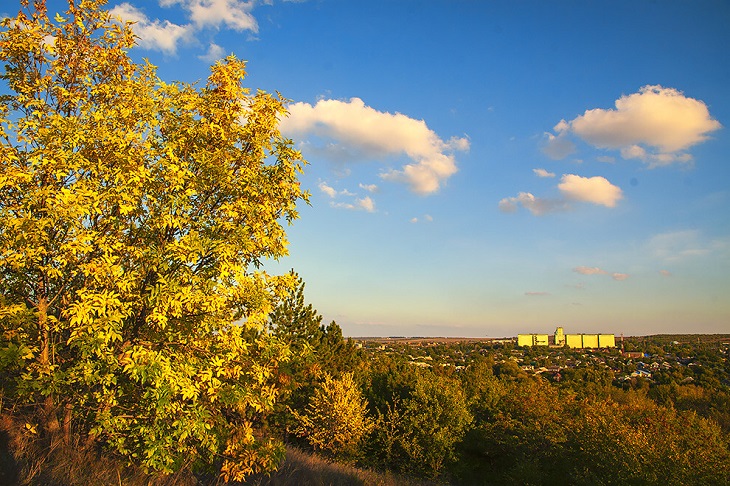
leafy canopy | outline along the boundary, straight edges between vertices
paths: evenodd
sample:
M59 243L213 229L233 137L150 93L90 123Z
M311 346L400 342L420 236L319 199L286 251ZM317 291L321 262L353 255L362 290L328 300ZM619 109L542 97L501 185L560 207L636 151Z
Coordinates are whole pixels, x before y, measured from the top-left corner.
M307 198L296 179L305 161L278 130L279 119L287 114L282 96L244 89L245 63L232 56L214 65L204 86L163 82L149 63L136 64L127 56L135 41L130 26L109 17L104 0L69 1L68 12L50 19L44 1L24 2L18 16L2 20L0 31L0 249L0 359L3 393L20 403L44 403L46 433L56 433L59 410L66 410L63 421L151 470L171 472L184 466L219 467L224 477L235 478L273 464L280 450L273 441L256 435L256 418L270 410L277 396L273 375L288 349L267 333L248 332L264 325L275 298L285 295L294 283L291 276L274 277L256 270L263 259L285 256L287 243L283 223L297 219L296 203Z

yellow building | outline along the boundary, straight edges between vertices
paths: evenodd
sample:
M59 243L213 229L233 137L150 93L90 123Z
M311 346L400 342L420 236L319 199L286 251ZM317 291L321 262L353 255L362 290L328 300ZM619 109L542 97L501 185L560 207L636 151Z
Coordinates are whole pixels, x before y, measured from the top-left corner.
M598 334L598 341L599 347L603 348L616 347L615 340L615 334Z
M565 343L568 347L573 348L582 348L583 344L582 335L578 334L565 334Z
M610 348L615 347L615 336L612 334L567 334L565 337L565 342L569 348Z
M562 346L566 345L571 348L610 348L615 347L615 336L612 334L564 334L563 327L557 327L554 336L553 343L550 343L548 334L518 334L517 346L547 346L551 344L558 346Z
M582 334L583 342L583 346L581 347L588 348L599 348L599 336L596 334Z
M517 343L518 346L549 346L549 339L547 334L518 334L518 338Z

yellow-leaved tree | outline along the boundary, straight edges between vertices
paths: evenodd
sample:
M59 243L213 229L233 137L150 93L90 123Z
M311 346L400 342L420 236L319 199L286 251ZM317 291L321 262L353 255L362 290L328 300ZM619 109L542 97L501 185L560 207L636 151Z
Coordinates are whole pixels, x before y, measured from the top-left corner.
M325 373L324 380L315 391L303 413L292 410L292 414L298 423L293 429L296 434L306 439L315 450L324 451L340 459L353 459L358 455L362 440L372 430L373 422L367 415L367 403L353 377L353 373L344 373L338 380Z
M283 224L297 218L296 202L308 199L296 180L305 161L278 130L279 119L286 114L285 99L263 92L251 93L243 87L244 63L232 56L214 65L205 86L161 82L152 65L132 63L127 53L135 41L130 26L110 17L102 0L69 1L68 12L50 19L43 1L23 2L18 16L2 20L0 31L0 259L0 371L4 406L35 410L40 432L52 442L78 433L153 471L168 473L185 467L216 471L231 480L275 465L283 450L277 442L257 432L257 418L269 411L277 397L274 374L280 361L287 359L288 348L264 332L251 332L264 326L274 301L296 283L290 275L276 277L257 270L262 259L285 256L287 243Z

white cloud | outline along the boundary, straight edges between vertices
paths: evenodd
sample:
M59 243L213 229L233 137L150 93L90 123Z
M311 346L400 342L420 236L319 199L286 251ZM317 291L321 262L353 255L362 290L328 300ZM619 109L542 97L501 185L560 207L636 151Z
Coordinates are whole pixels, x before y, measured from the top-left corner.
M673 276L672 272L664 269L659 271L660 275L661 275L664 277L671 277Z
M356 206L368 212L375 212L375 204L373 200L368 196L365 197L361 199L356 199Z
M177 25L166 20L162 21L158 20L150 20L143 11L126 2L124 2L114 7L110 12L111 16L120 18L123 22L134 22L132 29L135 34L139 37L138 44L141 47L146 49L157 50L169 55L176 54L178 42L190 40L193 30L192 26L188 25Z
M646 85L636 93L622 96L615 102L615 109L590 109L569 122L562 120L554 129L555 134L548 134L548 142L545 152L554 159L566 157L567 133L573 134L597 148L619 150L624 158L638 158L648 163L650 167L689 162L693 159L684 151L708 138L708 134L721 128L721 124L712 118L706 105L703 101L687 97L679 90L655 85Z
M360 188L365 190L371 193L375 193L379 190L378 186L374 184L370 184L368 185L360 183L359 186Z
M535 216L541 216L549 213L563 211L570 209L570 201L576 201L587 202L613 208L622 197L621 189L613 185L602 177L593 177L587 178L572 174L564 174L558 187L563 197L552 199L537 197L528 192L521 192L515 197L503 198L497 205L502 212L515 213L520 205L526 208ZM542 169L534 169L536 174Z
M212 27L217 28L223 25L237 31L245 31L258 32L258 25L256 20L251 13L255 5L255 2L245 2L237 0L187 0L181 2L190 13L191 20L201 27Z
M375 202L369 197L367 196L361 199L356 199L353 203L339 202L332 202L331 206L335 208L345 209L352 210L363 210L369 212L375 212Z
M568 207L565 201L541 198L537 198L533 194L526 192L521 192L515 197L503 198L498 205L499 209L503 212L511 213L516 212L520 205L526 208L535 216L541 216L548 213L566 210Z
M301 102L290 105L288 118L282 119L281 130L288 136L294 138L313 136L330 141L328 148L336 150L338 160L357 159L381 159L385 157L405 155L412 161L399 169L389 169L380 174L383 179L407 184L415 193L426 195L438 191L442 184L458 170L453 152L469 150L468 138L453 138L445 142L421 120L417 120L399 113L380 112L368 106L359 98L353 98L348 101L330 100L320 100L314 105Z
M433 221L433 217L429 214L425 214L421 220L417 217L412 218L410 221L411 223L426 222L431 222Z
M629 274L621 273L615 273L617 272L611 274L611 275L614 280L621 281L628 279L630 276Z
M331 198L335 198L337 194L337 192L333 187L329 186L326 182L322 181L318 184L318 188L325 194Z
M599 176L587 178L572 174L564 174L558 188L565 197L572 200L587 202L608 207L615 207L616 203L623 197L622 192L620 188L611 184L607 179Z
M210 43L207 53L203 55L198 56L198 58L207 62L212 63L216 62L225 57L226 53L224 48L214 43Z
M538 177L543 178L551 178L555 177L555 173L549 172L545 169L541 168L535 168L537 169L533 169L533 171Z

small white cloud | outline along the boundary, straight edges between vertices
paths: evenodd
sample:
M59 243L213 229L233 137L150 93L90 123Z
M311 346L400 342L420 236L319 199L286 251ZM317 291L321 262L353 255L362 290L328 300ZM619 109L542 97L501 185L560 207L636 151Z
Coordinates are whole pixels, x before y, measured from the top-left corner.
M499 209L503 212L510 213L516 212L520 205L526 208L535 216L541 216L549 213L567 210L568 207L565 201L540 198L535 197L532 193L521 192L515 197L503 198L498 205Z
M374 184L370 184L368 185L360 183L359 186L360 188L365 190L371 193L375 193L379 190L378 186Z
M537 169L533 169L533 171L538 177L543 178L551 178L555 177L555 173L549 172L545 169L541 168L535 168Z
M362 209L368 212L375 212L375 204L373 200L368 196L364 197L364 198L356 200L356 206L361 209Z
M621 281L628 279L630 276L629 274L621 273L612 273L611 275L614 280Z
M417 217L415 217L410 220L411 223L426 222L431 222L433 221L433 217L428 214L426 214L420 219Z
M587 202L608 207L615 207L617 203L623 196L620 188L612 184L606 179L599 176L587 178L572 174L564 174L558 188L565 197L572 200Z
M198 56L198 58L207 62L212 63L216 62L225 57L226 53L224 48L214 43L211 43L206 54Z
M366 198L358 199L351 203L345 202L331 202L330 204L333 208L353 210L363 210L369 212L375 212L375 204L373 200L369 197L364 197Z
M659 271L660 275L661 275L664 277L671 277L673 276L672 272L664 269Z
M124 2L114 7L110 12L111 15L120 19L124 22L133 22L132 29L134 33L138 36L138 45L143 48L147 49L160 51L168 55L172 55L176 54L177 48L179 42L189 40L194 29L189 25L177 25L166 20L162 21L158 20L150 20L143 11L126 2Z
M435 193L447 179L458 171L453 152L469 150L468 138L453 138L445 142L421 120L417 120L399 113L380 112L368 106L359 98L353 98L348 101L330 100L319 100L315 105L299 102L289 106L289 117L281 121L281 132L293 138L312 136L328 140L339 151L337 160L341 162L351 159L379 159L396 156L405 155L412 161L399 169L387 169L379 175L383 179L407 184L413 192L424 195Z
M335 198L337 196L337 192L333 187L329 186L326 182L322 181L318 184L318 188L325 194L331 198Z

